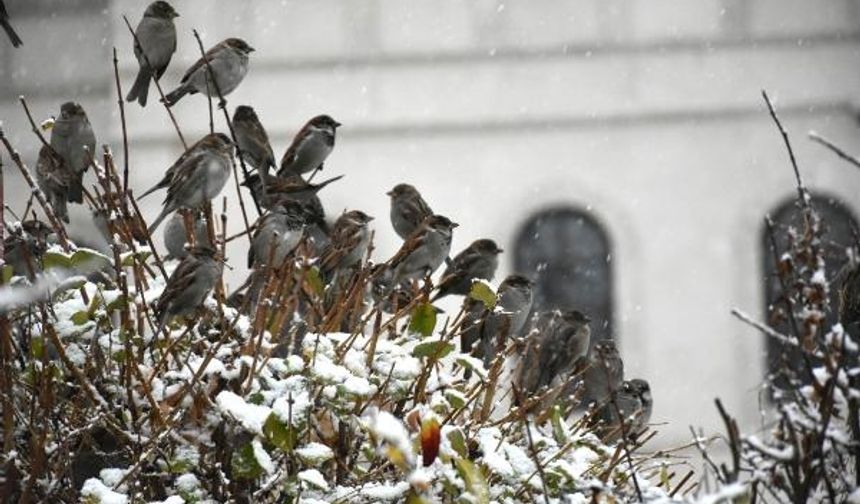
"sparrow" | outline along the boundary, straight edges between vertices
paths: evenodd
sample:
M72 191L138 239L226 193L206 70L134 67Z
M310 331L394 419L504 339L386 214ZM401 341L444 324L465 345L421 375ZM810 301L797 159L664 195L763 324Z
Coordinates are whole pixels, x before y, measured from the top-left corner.
M589 349L590 339L589 318L577 310L562 312L554 310L537 314L534 329L527 335L528 342L520 363L518 374L518 384L521 390L531 394L545 387L555 386L565 381L578 363L584 360Z
M860 264L852 267L846 268L848 273L844 275L839 287L839 321L846 328L860 321Z
M168 279L165 288L155 304L155 311L159 324L156 337L171 318L190 315L201 306L208 295L215 286L221 274L221 261L216 258L216 251L208 247L195 247L190 252L179 264Z
M612 443L621 438L622 428L618 413L620 412L623 419L623 430L629 439L635 441L646 428L651 417L653 408L653 401L648 382L642 379L634 379L623 382L615 397L614 405L612 400L603 405L595 417L601 421L602 425L597 434L607 443Z
M503 252L492 239L480 239L475 241L456 256L446 268L439 283L438 292L430 301L434 301L450 294L463 295L469 294L473 281L479 279L492 280L498 266L498 254Z
M285 176L289 174L301 175L313 171L321 170L324 162L334 148L336 129L342 125L327 115L319 115L310 119L300 130L296 135L281 160L278 176Z
M42 270L42 256L47 250L49 237L53 233L53 229L43 222L36 220L28 220L23 222L18 226L7 226L9 233L4 240L5 263L12 267L13 275L24 276L32 280L36 274Z
M242 159L253 167L259 172L265 175L269 175L269 169L275 167L275 157L267 134L256 113L252 107L240 104L235 110L232 120L237 146L237 156L241 151Z
M129 102L136 100L142 106L146 106L151 79L160 79L166 70L177 46L176 33L176 28L173 21L179 15L170 4L163 0L159 0L149 4L135 32L136 37L134 50L139 66L139 71L132 87L126 98Z
M37 181L40 188L44 193L56 216L65 222L69 223L67 204L71 175L64 165L64 161L61 156L48 146L43 145L39 152L36 168Z
M610 339L605 339L594 344L588 361L589 365L583 376L586 387L587 394L590 400L601 403L608 399L613 391L620 390L624 377L623 362L614 341Z
M509 338L517 337L526 323L533 304L533 282L524 276L513 274L505 278L500 285L497 292L497 302L495 308L486 314L480 328L480 346L477 350L478 355L483 357L485 365L489 366L497 353L497 349L504 348Z
M13 46L17 48L23 44L22 40L20 38L14 30L9 22L9 16L4 3L3 0L0 0L0 24L6 32Z
M267 264L271 257L274 268L280 266L286 258L298 245L303 235L306 223L304 209L300 203L289 201L276 207L272 211L260 217L252 241L248 254L248 268L260 269Z
M163 232L164 245L168 252L168 258L182 259L188 255L188 250L187 245L189 244L188 235L185 225L183 216L179 212L175 212L167 222ZM212 247L209 239L207 227L201 211L196 211L194 217L195 235L196 245L202 246Z
M69 180L67 202L83 203L83 174L88 168L95 155L96 138L86 113L80 105L74 102L67 102L62 104L59 118L55 120L51 132L50 147L64 159L63 169L67 172Z
M341 179L343 175L336 176L319 183L309 183L301 175L290 174L284 177L264 174L251 174L242 184L250 189L253 195L259 196L258 200L263 208L269 208L277 205L286 200L305 202L315 198L318 192L328 185ZM262 193L265 186L266 194Z
M414 186L403 183L397 185L390 191L386 193L391 198L390 219L396 233L404 240L408 239L427 217L434 215L429 206Z
M395 285L418 279L431 274L443 263L450 250L453 229L459 225L440 215L434 215L427 218L415 232L406 240L398 251L387 263L393 270L393 284Z
M142 195L142 197L157 189L167 187L167 193L162 211L149 228L150 235L169 214L180 208L197 209L219 194L229 178L232 159L233 144L229 137L221 133L214 133L208 135L189 148L167 171L163 179L151 189Z
M206 93L217 98L219 90L222 96L226 96L238 87L247 73L249 64L249 54L255 50L243 40L238 38L228 38L210 49L186 71L179 86L164 98L168 106L173 106L183 97L187 94ZM212 84L208 76L210 66L217 88Z
M354 210L342 214L334 224L330 237L330 241L322 251L319 261L320 269L325 277L329 277L334 273L340 270L345 270L361 262L367 252L370 241L371 232L368 225L374 218L361 211Z

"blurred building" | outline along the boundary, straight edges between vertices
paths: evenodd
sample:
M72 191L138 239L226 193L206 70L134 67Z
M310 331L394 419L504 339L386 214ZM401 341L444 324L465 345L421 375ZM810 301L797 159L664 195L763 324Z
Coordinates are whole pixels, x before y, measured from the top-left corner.
M325 172L347 176L321 195L332 217L356 206L376 216L377 256L384 258L400 245L389 226L387 190L402 180L416 185L435 210L460 223L453 246L459 250L478 237L494 237L506 251L503 274L518 269L537 277L543 303L578 306L592 313L596 333L618 339L629 375L649 379L656 400L655 418L667 444L687 440L689 425L722 430L712 399L718 395L748 428L756 426L760 383L766 371L766 340L730 315L732 306L764 319L767 249L763 247L763 215L778 212L794 195L794 178L782 141L765 109L760 90L768 89L792 138L806 183L849 222L857 210L860 174L805 138L812 128L849 150L859 151L855 102L860 91L860 4L855 0L812 2L797 0L581 0L410 0L223 1L173 0L178 11L179 51L161 83L170 89L199 53L190 30L197 27L208 46L228 36L241 36L256 48L247 80L229 97L230 109L241 103L255 105L279 156L304 120L325 112L344 123ZM123 89L130 87L137 68L123 14L136 26L145 2L126 0L6 0L10 12L26 43L20 51L0 42L0 117L9 136L31 164L37 147L16 98L25 93L37 120L58 112L60 102L73 98L86 106L100 139L120 154L122 148L111 57L116 46ZM127 104L131 173L138 192L154 183L182 148L163 108L153 98L145 109ZM194 140L208 130L207 100L197 94L173 107L186 138ZM234 187L227 188L231 230L242 229ZM19 181L6 201L20 210L28 193ZM235 240L228 251L241 268L245 241ZM145 199L144 214L154 217L160 200ZM90 219L80 210L74 225L81 233ZM244 271L230 272L234 285Z

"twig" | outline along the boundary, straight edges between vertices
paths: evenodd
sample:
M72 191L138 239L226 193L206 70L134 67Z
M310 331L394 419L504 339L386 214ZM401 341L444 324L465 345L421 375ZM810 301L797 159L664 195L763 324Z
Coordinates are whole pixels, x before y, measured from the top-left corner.
M808 207L809 203L808 193L803 183L795 155L787 133L778 117L770 99L765 90L761 90L761 94L766 103L767 107L772 118L778 128L784 142L786 148L794 171L799 198L801 203L804 207Z
M856 167L860 169L860 159L858 159L854 156L847 153L830 141L811 130L808 134L808 138L814 142L819 143L833 152L838 156Z

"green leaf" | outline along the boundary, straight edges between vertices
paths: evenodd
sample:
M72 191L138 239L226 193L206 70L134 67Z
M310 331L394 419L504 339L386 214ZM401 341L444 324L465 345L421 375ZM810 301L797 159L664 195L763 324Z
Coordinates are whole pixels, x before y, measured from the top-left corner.
M273 412L269 416L263 426L262 431L268 442L283 451L288 453L292 451L297 441L297 435L296 430L286 426Z
M75 268L88 271L101 270L110 267L112 264L112 260L106 256L100 253L90 249L78 249L72 255L70 261L71 266Z
M11 279L14 275L14 268L10 265L4 265L2 268L2 284L8 284Z
M30 344L31 354L35 360L41 360L45 349L44 342L43 338L39 337L32 337Z
M263 473L263 469L259 464L255 456L253 447L251 443L248 443L237 450L233 452L231 459L232 477L238 479L249 479L251 480L259 478Z
M444 394L446 399L453 408L458 409L464 407L466 403L464 396L459 392L455 390L446 390Z
M90 315L88 311L79 311L74 313L71 317L72 322L76 325L83 325L91 320Z
M568 430L562 417L561 408L557 405L553 406L550 418L551 419L553 435L557 443L563 445L567 443L569 437L568 434Z
M461 457L466 458L468 455L468 450L463 432L459 428L455 428L448 432L447 437L452 447Z
M319 269L315 267L312 267L305 271L307 272L305 277L312 290L319 296L323 296L325 289L325 285L322 279Z
M71 268L71 259L63 253L51 251L43 253L42 260L44 269L61 268Z
M122 254L120 259L122 267L130 267L134 266L135 262L135 257L137 258L138 262L143 263L152 255L150 251L145 250L135 253L129 252Z
M417 344L412 351L412 355L419 358L424 357L436 360L443 358L455 349L455 345L449 342L439 340Z
M128 305L127 300L124 295L120 295L106 306L106 310L109 312L117 310L121 310L125 309Z
M480 504L489 504L490 495L487 481L479 467L469 460L465 458L460 458L454 461L458 472L464 481L466 490L471 493L474 498L473 502Z
M409 331L417 333L427 337L432 334L436 324L436 309L430 302L423 302L417 306L413 311L409 326Z
M479 280L473 282L469 295L469 297L475 300L483 302L486 308L491 309L495 307L497 300L497 296L493 291L489 285Z
M265 398L262 393L258 392L255 392L248 397L248 402L249 402L256 405L262 405L265 400Z

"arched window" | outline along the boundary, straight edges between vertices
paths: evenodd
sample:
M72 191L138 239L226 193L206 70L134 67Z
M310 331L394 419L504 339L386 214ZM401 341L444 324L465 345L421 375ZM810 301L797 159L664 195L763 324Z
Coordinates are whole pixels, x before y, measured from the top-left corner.
M613 337L612 316L611 248L606 232L590 213L573 208L563 207L542 211L528 220L517 235L514 248L514 271L526 275L536 282L534 309L576 309L591 317L592 344L605 338Z
M785 253L789 246L789 230L794 229L799 233L803 232L802 212L795 198L778 206L770 215L775 227L772 238L765 227L762 232L762 243L765 289L765 313L771 326L782 334L793 335L793 330L789 319L786 315L787 307L779 277L776 273L776 256ZM835 198L815 194L809 202L821 218L823 234L822 243L825 261L825 272L828 281L833 282L847 261L846 251L857 243L856 234L858 228L856 219L850 209ZM797 371L802 370L802 357L797 349L790 347L784 348L781 342L773 338L767 337L766 350L767 372L777 377L777 386L785 386L784 375L778 371L784 366ZM839 291L837 283L832 283L829 293L831 310L827 315L826 328L838 321ZM805 373L797 373L798 377L804 377Z

